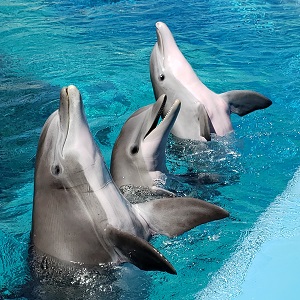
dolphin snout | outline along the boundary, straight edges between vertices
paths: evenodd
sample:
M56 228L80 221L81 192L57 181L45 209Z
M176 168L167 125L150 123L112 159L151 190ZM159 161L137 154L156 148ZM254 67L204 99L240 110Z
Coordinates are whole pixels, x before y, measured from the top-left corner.
M67 86L69 87L62 88L64 89L67 96L71 97L75 97L79 95L80 94L79 91L76 86L72 85Z

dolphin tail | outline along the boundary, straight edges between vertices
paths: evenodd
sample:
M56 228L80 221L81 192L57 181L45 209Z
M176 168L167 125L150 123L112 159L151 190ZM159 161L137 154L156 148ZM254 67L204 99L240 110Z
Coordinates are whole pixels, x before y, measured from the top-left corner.
M253 91L245 90L233 90L220 94L220 96L229 104L230 108L230 111L239 115L239 116L243 116L254 111L259 109L263 109L269 107L272 103L272 101L263 95Z
M225 210L213 204L198 199L185 197L177 197L175 198L166 198L158 199L147 202L136 204L134 205L148 223L152 230L159 234L162 234L171 237L179 235L199 225L215 220L221 219L229 216L229 213Z
M174 268L171 264L162 254L146 241L138 237L123 231L117 229L111 226L107 227L107 233L114 246L120 251L125 260L135 265L142 270L149 271L160 271L167 272L171 274L178 274Z

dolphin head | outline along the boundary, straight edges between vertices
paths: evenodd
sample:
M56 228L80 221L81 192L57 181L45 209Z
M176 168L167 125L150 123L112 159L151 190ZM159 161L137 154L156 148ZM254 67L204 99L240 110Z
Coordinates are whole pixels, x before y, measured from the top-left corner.
M111 163L111 173L115 182L119 187L123 185L128 185L154 187L154 180L159 180L162 173L166 173L166 159L165 154L167 139L178 114L180 109L181 102L177 99L170 108L164 117L162 113L168 101L166 95L162 95L156 103L143 107L130 116L124 125L118 137L113 149ZM160 117L163 120L159 123Z
M177 98L182 102L182 108L179 113L177 120L172 129L172 133L179 138L199 140L203 141L210 140L210 127L206 110L202 103L198 101L195 95L192 91L191 85L200 81L199 80L192 68L179 49L175 41L171 32L165 23L157 21L156 26L157 41L153 48L150 58L150 76L154 93L156 99L163 94L167 94L168 100L164 112L165 115Z
M176 94L175 88L171 88L172 83L176 81L174 84L185 86L191 80L198 79L192 68L179 49L171 32L167 25L162 22L156 22L156 30L157 40L150 57L150 75L155 95L157 99L163 92L167 90L167 96L172 99L168 99L171 102L175 100Z
M150 76L154 92L156 99L161 96L160 95L164 94L166 88L170 79L169 77L173 75L168 73L170 72L168 67L171 56L168 50L175 46L175 49L177 49L176 43L170 31L166 25L161 22L156 22L156 29L157 41L154 46L150 58Z
M94 168L97 163L99 168L102 163L102 157L91 135L84 112L83 105L80 93L76 87L72 85L61 89L60 98L60 104L59 109L50 116L43 127L40 139L36 158L35 179L35 184L37 188L42 185L44 190L47 186L52 189L54 185L60 188L67 188L77 183L73 182L75 179L74 173L90 168ZM110 177L104 172L100 179L102 183L106 182Z

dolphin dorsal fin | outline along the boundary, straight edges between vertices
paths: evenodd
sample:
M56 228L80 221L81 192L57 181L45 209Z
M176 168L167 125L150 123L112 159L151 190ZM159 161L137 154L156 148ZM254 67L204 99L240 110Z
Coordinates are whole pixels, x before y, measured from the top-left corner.
M114 246L120 251L123 256L125 260L135 265L139 268L146 271L160 271L167 272L171 274L177 274L175 269L167 259L157 250L145 240L133 235L123 231L117 229L109 225L106 230L107 234Z
M233 90L220 94L220 96L229 104L230 108L230 112L238 114L239 116L243 116L254 111L259 109L263 109L269 107L272 103L272 101L266 97L259 93L253 91L247 90Z
M158 199L142 203L136 204L134 206L148 223L152 230L159 234L163 234L170 237L177 236L199 225L215 220L221 219L229 216L229 213L225 210L213 204L198 199L185 197L177 197L175 198L166 198Z

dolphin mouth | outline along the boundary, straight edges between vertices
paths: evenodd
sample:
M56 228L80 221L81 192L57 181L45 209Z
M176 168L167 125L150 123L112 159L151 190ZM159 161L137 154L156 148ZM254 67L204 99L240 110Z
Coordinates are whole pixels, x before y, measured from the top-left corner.
M144 139L154 130L155 130L158 125L158 123L161 117L163 121L164 120L163 113L167 98L168 97L164 97L164 98L161 105L160 106L158 112L156 114L155 119L154 119L152 124L150 128L146 134L144 138Z
M61 89L60 96L59 116L60 120L60 129L62 133L61 152L62 154L69 134L70 122L70 101L68 91L68 87L64 87Z
M152 124L150 128L147 132L144 137L144 140L153 136L157 135L161 137L161 138L165 136L166 135L168 135L171 130L176 119L180 109L181 103L178 99L174 101L174 103L166 114L164 114L164 110L166 105L167 100L167 96L166 95L162 95L157 101L154 107L157 111L154 116L154 118Z
M60 119L60 128L62 135L62 153L70 135L72 139L76 137L76 133L83 123L85 123L85 120L83 116L83 111L81 96L79 91L76 86L70 85L71 86L61 88L60 99L59 113Z

